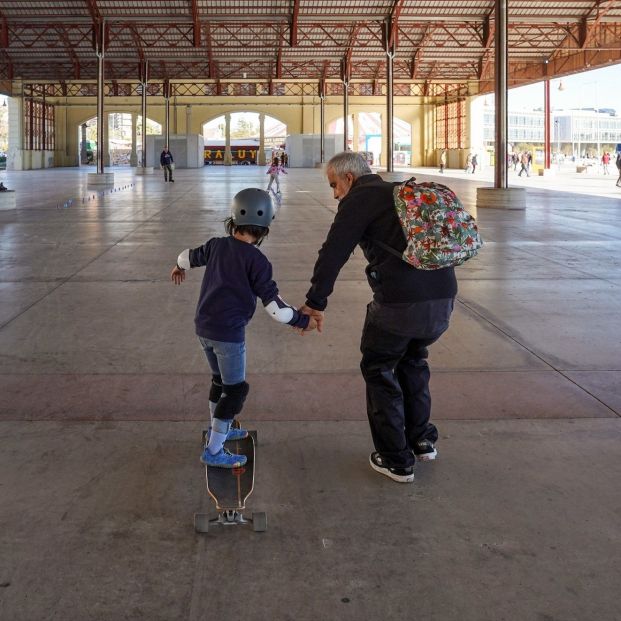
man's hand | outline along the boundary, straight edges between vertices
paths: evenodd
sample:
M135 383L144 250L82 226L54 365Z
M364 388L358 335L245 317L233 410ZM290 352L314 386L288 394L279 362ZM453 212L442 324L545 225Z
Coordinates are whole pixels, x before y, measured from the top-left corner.
M317 325L318 325L317 321L314 317L310 316L309 317L309 322L306 328L294 328L294 331L298 334L302 336L306 333L314 330L317 329Z
M304 305L299 308L299 311L302 313L308 315L315 320L316 324L316 328L318 332L322 332L323 323L324 319L324 312L313 309L305 305Z
M177 266L175 266L172 271L171 274L171 279L175 284L180 285L185 279L185 270L182 269Z

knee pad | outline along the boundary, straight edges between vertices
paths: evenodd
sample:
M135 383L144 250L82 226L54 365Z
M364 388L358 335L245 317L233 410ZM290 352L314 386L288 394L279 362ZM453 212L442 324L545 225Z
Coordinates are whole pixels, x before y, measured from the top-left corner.
M214 417L224 420L231 420L242 410L244 402L249 392L249 384L244 381L240 383L232 385L222 385L222 393L215 410Z
M214 403L218 402L222 394L223 387L222 383L222 379L220 375L212 375L212 382L209 395L209 401Z

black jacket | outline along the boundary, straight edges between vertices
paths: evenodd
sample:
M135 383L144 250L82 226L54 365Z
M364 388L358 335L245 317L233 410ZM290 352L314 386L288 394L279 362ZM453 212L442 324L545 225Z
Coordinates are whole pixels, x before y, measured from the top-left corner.
M369 174L357 179L348 193L339 204L337 213L316 261L306 304L317 310L324 310L339 273L358 243L368 262L365 272L376 302L383 304L408 303L428 300L454 298L457 292L457 284L454 271L452 267L429 271L417 269L375 244L372 240L379 240L400 252L406 248L406 240L394 207L393 190L395 184L383 181L379 175Z

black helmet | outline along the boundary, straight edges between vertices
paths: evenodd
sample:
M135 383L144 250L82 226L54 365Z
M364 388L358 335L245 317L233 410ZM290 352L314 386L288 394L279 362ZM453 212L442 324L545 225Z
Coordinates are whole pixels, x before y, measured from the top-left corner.
M231 216L233 221L236 226L249 225L259 226L269 228L274 216L274 207L271 196L267 191L257 188L247 188L237 193L233 199L231 211Z

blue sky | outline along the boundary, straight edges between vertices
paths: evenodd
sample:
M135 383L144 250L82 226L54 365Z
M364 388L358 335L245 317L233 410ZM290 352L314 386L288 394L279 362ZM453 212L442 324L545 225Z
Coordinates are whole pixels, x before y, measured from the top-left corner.
M617 110L617 114L621 115L621 63L603 68L551 80L551 105L553 109L562 109L583 107L596 108L611 108ZM531 110L544 107L544 89L543 82L510 90L508 106L510 110ZM563 91L557 90L561 81L563 85Z

